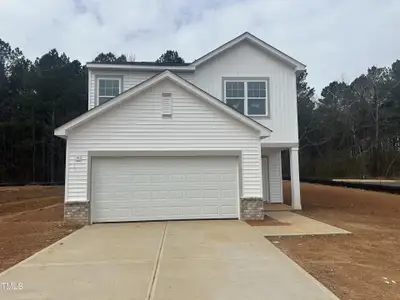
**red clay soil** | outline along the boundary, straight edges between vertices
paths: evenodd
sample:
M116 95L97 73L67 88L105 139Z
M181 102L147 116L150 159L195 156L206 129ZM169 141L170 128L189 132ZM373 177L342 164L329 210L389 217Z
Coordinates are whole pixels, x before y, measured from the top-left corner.
M63 187L20 187L11 191L3 187L0 191L0 272L10 267L76 230L79 226L67 225L63 225Z
M64 192L64 186L24 186L22 187L0 187L0 203L10 202L14 202L20 200L29 200L34 201L42 198L51 197L58 197L58 200L62 200Z
M316 236L284 238L269 238L280 243L273 243L343 300L383 299L388 300L400 299L400 195L359 190L347 188L308 184L301 184L303 210L301 214L352 232L351 236ZM284 182L284 197L290 204L290 183Z

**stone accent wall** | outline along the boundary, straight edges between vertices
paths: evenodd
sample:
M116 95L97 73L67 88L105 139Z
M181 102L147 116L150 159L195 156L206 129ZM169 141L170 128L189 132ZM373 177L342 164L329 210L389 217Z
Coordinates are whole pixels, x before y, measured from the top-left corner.
M74 202L65 202L64 205L64 222L70 223L87 224L89 223L89 209L90 205L88 201L83 202L72 201Z
M245 220L263 220L264 218L264 214L263 199L261 198L241 198L240 209L240 219Z

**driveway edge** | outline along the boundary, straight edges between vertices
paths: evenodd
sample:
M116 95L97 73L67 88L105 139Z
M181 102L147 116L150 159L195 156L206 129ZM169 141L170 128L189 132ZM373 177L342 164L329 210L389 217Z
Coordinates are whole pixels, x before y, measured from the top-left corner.
M328 296L330 300L341 300L335 294L319 281L293 260L293 259L277 247L270 241L258 230L252 226L243 221L241 221L241 222L250 227L261 236L265 239L265 242L267 242L279 252L281 256L283 256L287 257L290 261L289 263L302 272L305 276L310 278L317 284L318 288Z

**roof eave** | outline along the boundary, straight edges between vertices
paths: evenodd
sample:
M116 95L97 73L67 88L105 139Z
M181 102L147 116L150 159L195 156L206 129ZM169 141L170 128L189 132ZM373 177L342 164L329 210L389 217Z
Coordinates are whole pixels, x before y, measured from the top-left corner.
M66 130L65 131L62 127L61 129L62 125L61 127L55 129L54 131L54 135L61 138L66 139L67 139L67 135Z
M264 129L261 131L260 132L260 139L262 139L267 138L271 136L272 130L268 130Z
M169 70L174 71L193 72L195 71L195 67L191 65L185 66L172 66L166 65L152 66L138 65L110 64L86 63L86 67L90 70L104 69L115 70L132 70L153 71L160 71Z
M296 68L295 71L296 77L300 76L302 73L306 71L305 65L304 67L300 68Z

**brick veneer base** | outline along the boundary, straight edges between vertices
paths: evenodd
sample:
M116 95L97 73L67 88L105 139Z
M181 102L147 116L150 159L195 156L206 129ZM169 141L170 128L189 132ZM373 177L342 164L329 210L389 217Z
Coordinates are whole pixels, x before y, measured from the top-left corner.
M70 223L89 224L89 206L90 206L88 201L84 202L78 201L80 202L65 202L64 207L64 221ZM244 220L260 220L264 219L263 198L242 198L240 205L240 218Z
M87 224L89 223L89 203L88 201L82 202L84 201L74 201L72 202L65 202L64 205L64 222L70 223Z
M264 214L263 199L261 198L243 198L241 199L240 208L240 218L244 220L263 220L264 218Z

